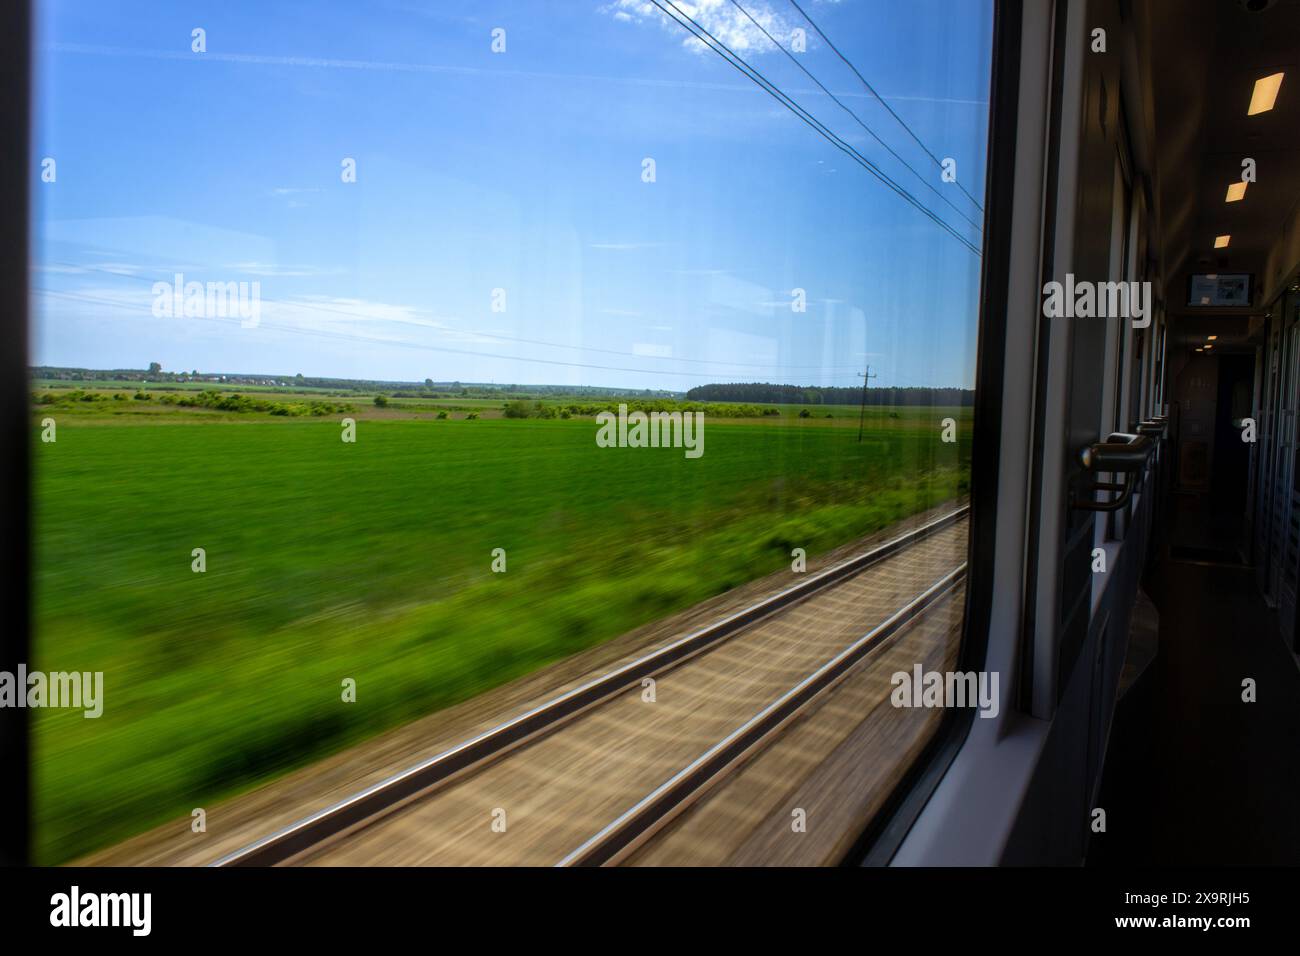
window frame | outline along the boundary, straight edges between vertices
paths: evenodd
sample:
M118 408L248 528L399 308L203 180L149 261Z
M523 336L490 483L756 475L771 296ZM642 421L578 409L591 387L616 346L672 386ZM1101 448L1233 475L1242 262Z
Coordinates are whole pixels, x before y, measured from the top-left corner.
M30 150L32 11L29 0L0 4L0 80L9 94L0 98L0 155L11 174L5 177L4 189L7 213L0 226L0 294L6 322L0 338L0 382L4 390L4 431L8 444L3 467L3 483L9 505L0 517L0 572L6 580L23 582L10 591L9 620L0 641L0 670L15 671L18 662L29 660L30 636L30 416L28 376L29 196L32 168ZM0 765L17 769L11 782L0 790L0 865L27 865L30 861L30 754L28 709L16 707L0 708Z
M989 90L990 107L984 202L985 209L978 322L971 472L970 513L964 615L957 667L962 671L982 670L987 661L994 592L994 551L997 534L1002 439L1013 228L1013 186L1016 178L1023 9L1019 3L995 0ZM946 708L939 725L920 754L906 770L847 857L847 862L868 866L888 866L963 745L977 716L972 708ZM1003 698L1015 698L1008 687Z

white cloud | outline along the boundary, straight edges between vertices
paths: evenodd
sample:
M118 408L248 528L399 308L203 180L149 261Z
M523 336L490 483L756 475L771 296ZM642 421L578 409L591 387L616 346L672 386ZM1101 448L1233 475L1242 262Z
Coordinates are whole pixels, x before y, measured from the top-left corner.
M317 276L327 274L322 270L306 266L295 266L251 261L246 262L226 264L224 268L255 276L266 277L298 277Z
M763 29L783 44L789 40L795 24L773 10L766 0L745 0L742 4L750 17L729 0L661 0L671 10L675 10L680 20L688 17L737 55L772 53L777 49L764 34ZM691 24L678 22L648 0L615 0L600 9L621 22L657 22L664 28L682 37L683 46L695 53L710 53L710 45L690 33L686 28Z
M438 316L428 310L413 306L348 297L309 295L286 299L262 300L262 316L272 324L336 334L362 334L366 339L409 345L469 345L507 347L516 334L509 330L486 329L481 332L458 327L464 319ZM438 333L436 337L414 336L408 330L412 328L431 330Z
M96 267L96 271L108 272L119 275L130 276L135 276L141 272L140 267L128 263L112 262L106 262Z
M484 335L452 325L457 319L444 320L419 307L349 297L308 295L281 299L260 296L260 325L265 331L318 332L328 335L360 335L375 342L413 345L464 344L503 346L502 337ZM238 324L238 320L190 317L160 318L152 316L153 300L152 285L142 284L126 288L94 286L58 290L34 289L33 293L40 298L40 310L44 315L69 314L85 318L118 318L123 311L151 321L181 324L197 323ZM436 337L412 337L411 327L435 331Z
M633 354L640 357L671 358L673 353L671 346L649 343L633 343Z

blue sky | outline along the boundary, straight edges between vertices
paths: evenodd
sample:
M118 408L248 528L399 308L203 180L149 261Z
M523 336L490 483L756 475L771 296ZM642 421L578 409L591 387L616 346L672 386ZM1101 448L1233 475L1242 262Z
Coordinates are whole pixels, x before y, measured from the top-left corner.
M54 2L40 3L34 168L33 363L90 367L146 367L407 380L578 384L683 390L712 380L851 385L868 361L879 385L970 385L973 381L979 258L645 0L377 0L373 2ZM803 9L937 158L954 158L959 182L982 203L992 5L978 0L798 0ZM895 160L727 0L678 0L676 5L978 247L981 214L818 35L789 0L738 0L787 49L797 27L808 37L799 61L921 176ZM152 284L180 272L187 281L260 282L261 320L256 329L218 318L155 317ZM191 30L205 29L207 53L191 52ZM343 158L356 160L356 183L341 181ZM45 157L56 160L54 183L39 180ZM795 288L806 290L806 313L790 308ZM491 51L495 28L505 30L505 53ZM493 311L493 289L505 289L505 312ZM655 182L643 182L644 159L655 162Z

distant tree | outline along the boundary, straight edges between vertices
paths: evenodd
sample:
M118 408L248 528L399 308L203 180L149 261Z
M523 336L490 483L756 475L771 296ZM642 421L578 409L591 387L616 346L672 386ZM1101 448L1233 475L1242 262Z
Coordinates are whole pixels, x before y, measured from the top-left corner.
M866 404L894 406L973 405L974 390L950 386L932 387L874 387L866 389L865 396L861 387L809 387L763 383L725 383L692 387L686 394L687 401L782 403L812 405L830 404L859 405L865 398Z
M160 363L156 362L151 362L148 368L148 370L151 375L155 375L161 373L161 367Z
M430 387L434 384L432 378L427 378L423 381L426 387Z
M387 397L381 394L379 394L374 396L374 405L378 407L387 407L389 403Z

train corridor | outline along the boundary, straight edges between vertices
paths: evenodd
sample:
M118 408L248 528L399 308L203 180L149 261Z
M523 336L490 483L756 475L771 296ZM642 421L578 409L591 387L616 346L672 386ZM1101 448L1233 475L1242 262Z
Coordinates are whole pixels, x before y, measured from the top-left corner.
M1160 549L1148 570L1144 588L1159 613L1158 653L1118 703L1104 770L1099 805L1106 810L1107 832L1091 835L1089 865L1226 865L1256 863L1295 865L1300 859L1300 817L1294 806L1300 789L1300 667L1281 637L1277 610L1269 609L1256 584L1254 570L1248 565L1181 557L1189 548ZM1231 554L1235 540L1227 535L1206 536L1203 554ZM1254 681L1254 702L1243 701L1247 679Z

